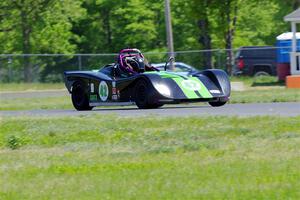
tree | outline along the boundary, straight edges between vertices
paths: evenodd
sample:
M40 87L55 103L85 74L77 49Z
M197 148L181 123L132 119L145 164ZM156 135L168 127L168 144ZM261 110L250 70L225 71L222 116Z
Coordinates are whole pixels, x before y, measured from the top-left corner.
M295 11L298 7L299 9L300 4L300 0L293 0L292 5L292 6Z
M238 14L238 18L236 28L236 34L234 42L235 47L256 45L258 46L271 45L271 46L275 45L276 40L276 36L284 32L290 31L290 24L283 21L283 17L295 10L294 6L300 1L296 0L291 1L271 0L243 0L243 6L240 6Z
M121 38L123 39L122 43L115 44L118 49L126 47L137 47L147 51L151 50L154 46L157 35L156 27L154 21L155 17L155 13L147 6L149 6L145 1L137 0L129 0L125 2L123 6L118 8L113 14L120 20L115 21L115 26L119 28L115 28L115 38Z
M233 59L233 43L236 26L238 15L239 0L224 0L222 4L221 3L219 9L221 17L221 21L220 25L223 26L223 30L225 30L224 38L225 42L225 47L227 56L226 59L226 69L227 73L231 74L232 73Z
M3 41L4 37L13 38L13 40L4 42L8 48L2 49L8 53L19 53L23 54L42 53L58 53L56 52L67 53L73 52L77 48L72 44L71 40L79 39L71 33L72 22L77 20L84 14L84 10L80 8L80 0L67 0L63 1L55 0L6 0L0 2L1 15L5 17L0 25L1 29L6 29L6 35L0 35L1 40ZM24 56L23 62L24 72L24 79L27 83L32 81L32 61L30 57Z
M208 50L212 49L212 40L211 33L212 35L211 26L211 21L210 17L211 17L210 13L213 8L214 8L214 3L216 2L209 0L193 0L191 3L191 8L192 12L191 12L195 17L197 19L196 24L198 28L199 32L198 41L202 47L203 49ZM205 51L203 54L203 66L205 66L205 68L212 68L212 56L211 51Z
M77 44L81 53L101 53L114 52L114 27L115 29L114 22L119 19L114 18L113 12L121 5L122 5L122 1L118 0L110 1L112 0L84 0L82 6L87 12L86 17L81 20L77 23L75 23L73 29L73 33L83 38Z
M42 53L112 53L126 47L134 47L139 48L143 51L161 52L166 50L166 41L164 11L164 0L48 0L1 0L0 5L0 52L5 53L17 53L21 54ZM193 0L189 1L171 0L174 43L175 50L190 50L201 49L210 50L215 48L220 49L231 49L235 47L251 45L274 45L277 35L290 29L289 24L283 21L283 17L298 7L300 0L283 1L279 0ZM195 66L203 66L210 69L216 59L211 51L206 51L201 54L176 54L176 60L187 62ZM26 81L32 81L31 73L38 60L37 58L24 57L17 65L24 68L24 76ZM101 65L113 61L112 57L92 58L85 63L88 67ZM57 62L52 59L40 61L48 69L43 71L49 73L54 68L65 66L63 62ZM227 59L226 67L229 74L233 63L233 51L229 50L226 55ZM149 55L152 62L161 62L166 56L162 54ZM69 63L76 60L68 58Z

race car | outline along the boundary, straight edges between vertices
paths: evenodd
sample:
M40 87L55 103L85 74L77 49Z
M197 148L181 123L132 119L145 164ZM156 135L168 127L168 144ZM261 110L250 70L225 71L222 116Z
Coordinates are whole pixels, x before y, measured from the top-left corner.
M64 72L65 85L71 95L72 103L77 110L90 110L94 107L99 106L116 106L135 105L141 109L147 109L158 108L166 104L176 104L190 102L208 102L211 106L215 107L224 105L229 100L230 96L231 88L229 79L227 75L223 70L213 69L198 71L187 76L169 71L161 71L149 65L141 52L137 49L123 49L119 54L116 63L110 64L103 67L99 70L85 71L68 71Z

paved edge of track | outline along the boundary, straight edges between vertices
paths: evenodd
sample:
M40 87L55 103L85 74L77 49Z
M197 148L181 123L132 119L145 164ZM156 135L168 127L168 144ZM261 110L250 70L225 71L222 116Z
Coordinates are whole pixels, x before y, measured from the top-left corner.
M49 116L54 117L73 116L92 115L96 114L101 115L106 115L110 114L112 115L129 117L152 116L172 116L176 117L197 116L300 116L300 102L293 102L288 103L262 103L240 104L230 104L220 107L212 107L208 105L192 105L194 104L163 107L158 109L149 109L141 110L134 107L119 107L121 108L99 107L95 108L91 111L62 110L35 110L13 111L0 111L0 117L7 117L30 116Z

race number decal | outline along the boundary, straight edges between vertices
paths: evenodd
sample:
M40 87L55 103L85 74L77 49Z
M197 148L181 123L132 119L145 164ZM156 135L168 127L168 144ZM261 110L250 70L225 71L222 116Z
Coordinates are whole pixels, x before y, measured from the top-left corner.
M99 85L99 94L101 101L107 101L108 95L109 92L107 83L105 81L101 81Z
M200 83L196 82L198 81L192 80L183 80L181 83L184 88L188 90L197 91L195 90L200 90L201 86Z

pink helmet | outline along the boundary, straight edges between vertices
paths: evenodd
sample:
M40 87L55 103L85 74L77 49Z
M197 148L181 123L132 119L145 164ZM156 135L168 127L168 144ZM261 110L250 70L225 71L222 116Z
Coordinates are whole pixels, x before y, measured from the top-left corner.
M145 71L145 68L144 57L140 50L136 49L122 49L119 54L118 57L118 63L121 69L126 72L133 74L140 73Z

